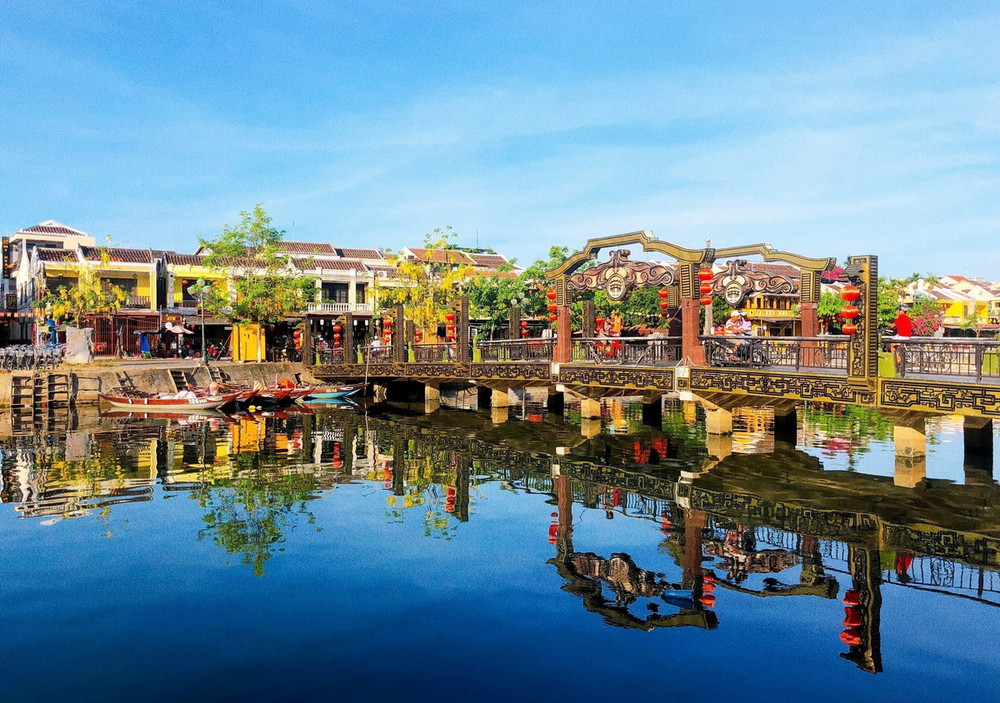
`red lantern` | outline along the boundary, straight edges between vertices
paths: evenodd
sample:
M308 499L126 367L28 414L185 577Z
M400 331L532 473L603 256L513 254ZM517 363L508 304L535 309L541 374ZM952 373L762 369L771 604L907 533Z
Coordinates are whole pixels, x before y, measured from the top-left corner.
M707 295L701 297L700 300L701 305L706 305L704 306L710 305L713 301L712 302L712 297Z
M853 320L857 318L860 312L859 308L850 304L843 307L840 314L844 318L848 320Z
M714 276L711 268L700 268L697 274L699 280L704 281L711 281Z
M660 302L659 300L659 307L664 310L668 308L669 306L669 302L665 300L661 300Z
M452 332L447 333L447 338L449 342L453 342L456 338L456 335Z
M710 282L703 282L700 286L700 292L703 294L711 294L713 287Z
M385 317L383 320L383 326L389 328L393 327L393 319L390 317Z
M526 329L528 326L528 322L524 320L522 320L521 319L520 324L521 329Z
M662 298L666 298L669 296L669 292L667 288L662 288L658 290L658 297Z
M528 333L528 330L526 329L522 329L521 332L521 336L522 338L527 337Z
M855 334L857 332L858 328L856 324L849 322L842 325L841 329L844 334L851 335Z
M558 316L557 315L553 313L548 316L550 322L555 322L558 318Z
M548 304L547 308L550 312L554 312L557 310L558 306L554 303L549 303L551 304Z
M333 330L335 333L339 333L343 330L342 326L338 323L333 326Z
M664 310L665 311L661 311L660 316L664 318L670 317L668 312Z
M550 289L547 291L546 296L548 299L553 301L556 300L557 296L555 289Z
M336 340L335 340L333 344L334 349L338 349L341 348L341 342Z
M341 335L339 332L335 332L333 336L334 341L335 340L339 340L341 339Z
M456 313L453 311L448 311L445 316L445 319L449 322L453 322L456 318Z
M840 297L845 301L849 303L855 302L860 296L860 289L856 286L852 284L847 284L840 292Z
M604 324L605 320L602 316L597 316L595 319L596 327L601 328Z

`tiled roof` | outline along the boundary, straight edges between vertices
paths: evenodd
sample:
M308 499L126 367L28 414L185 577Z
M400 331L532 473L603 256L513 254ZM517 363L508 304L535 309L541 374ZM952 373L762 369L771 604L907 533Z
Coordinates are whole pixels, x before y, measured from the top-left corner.
M344 258L355 259L382 259L384 258L380 251L376 249L369 249L349 248L335 247L335 252L340 256Z
M464 253L458 250L430 250L422 248L417 248L407 247L407 250L412 253L417 260L438 263L444 263L462 265L462 264L473 265L475 262Z
M196 255L182 254L174 252L165 252L165 259L168 264L194 266L205 265L204 261L204 257Z
M480 277L489 277L494 276L498 278L515 279L520 275L514 271L502 271L494 269L474 268L470 270L470 275Z
M47 248L39 248L35 250L39 260L50 262L64 262L68 259L72 260L76 260L76 258L74 250Z
M377 265L365 264L365 266L368 270L378 274L382 274L390 276L395 276L397 272L397 267L389 265Z
M489 268L498 268L498 267L509 263L505 257L495 254L478 254L474 253L470 255L476 265Z
M330 244L324 243L283 241L278 243L277 249L288 253L303 254L336 255L334 248Z
M107 248L103 250L107 253L110 262L121 263L129 263L152 264L151 250L147 250L115 248ZM102 249L97 247L80 247L85 259L91 261L99 261L102 257Z
M22 229L18 233L54 235L87 236L86 233L66 226L53 220L49 220L36 225Z
M353 270L362 272L366 271L365 265L358 261L328 260L317 259L311 262L308 268L317 268L327 270L345 270L343 271Z

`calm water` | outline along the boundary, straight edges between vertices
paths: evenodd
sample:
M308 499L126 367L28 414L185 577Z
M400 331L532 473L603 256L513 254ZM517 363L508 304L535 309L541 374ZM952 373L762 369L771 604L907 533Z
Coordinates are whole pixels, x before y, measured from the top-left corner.
M91 413L14 418L2 446L2 622L3 700L511 700L621 699L818 700L1000 700L1000 492L987 467L965 465L961 421L944 417L929 424L927 480L912 489L895 485L891 422L870 412L816 407L800 414L796 444L773 440L767 411L748 411L737 419L733 440L706 439L700 416L691 406L667 406L661 429L642 426L641 405L610 403L600 424L581 423L572 405L559 418L525 402L498 425L490 414L443 410L429 417L343 410L210 420L102 419Z

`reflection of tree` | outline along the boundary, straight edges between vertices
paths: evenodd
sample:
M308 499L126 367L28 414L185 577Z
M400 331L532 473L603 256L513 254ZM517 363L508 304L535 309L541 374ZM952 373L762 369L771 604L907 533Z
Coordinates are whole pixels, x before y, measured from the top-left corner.
M280 475L277 468L266 468L259 465L259 455L238 455L239 462L254 464L249 470L239 472L236 478L216 481L214 485L204 485L196 494L197 499L206 512L203 518L207 527L199 533L199 540L209 536L229 553L242 555L242 565L253 567L255 575L261 576L265 573L264 566L278 545L285 541L284 533L287 528L294 528L303 519L310 524L314 522L314 515L306 509L307 502L317 497L318 482L313 474Z

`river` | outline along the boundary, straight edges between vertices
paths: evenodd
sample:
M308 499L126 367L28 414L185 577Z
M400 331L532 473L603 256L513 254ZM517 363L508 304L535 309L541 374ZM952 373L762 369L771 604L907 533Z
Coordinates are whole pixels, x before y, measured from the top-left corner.
M3 700L544 700L567 699L876 700L997 700L1000 696L1000 494L991 465L965 460L960 417L928 421L927 478L914 487L899 485L890 421L869 410L817 405L799 413L796 442L774 441L767 409L739 412L731 439L707 438L700 412L692 405L666 404L661 427L643 426L641 404L606 403L601 424L588 429L570 405L561 417L537 408L512 408L505 423L488 413L445 410L426 416L397 409L332 407L231 417L176 419L100 417L91 408L15 418L12 436L2 438L2 624Z

